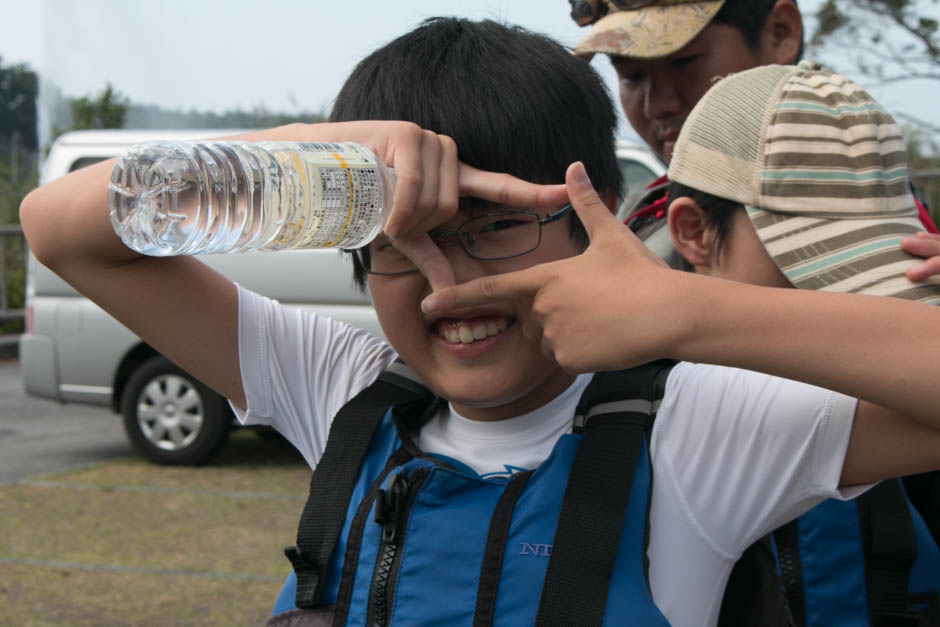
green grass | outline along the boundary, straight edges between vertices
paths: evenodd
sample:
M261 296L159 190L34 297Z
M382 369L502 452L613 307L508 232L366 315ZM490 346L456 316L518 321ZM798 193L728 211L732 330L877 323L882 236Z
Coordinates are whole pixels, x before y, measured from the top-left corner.
M196 468L158 467L136 459L122 460L0 487L0 625L263 625L289 566L281 550L293 542L309 479L309 470L295 450L281 440L263 439L248 431L235 433L230 444L214 464Z

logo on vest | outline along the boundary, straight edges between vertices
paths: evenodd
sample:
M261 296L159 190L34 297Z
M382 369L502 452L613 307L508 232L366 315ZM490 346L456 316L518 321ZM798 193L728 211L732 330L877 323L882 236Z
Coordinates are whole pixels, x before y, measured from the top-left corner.
M544 557L550 557L552 548L551 544L520 542L521 549L518 555L530 555Z

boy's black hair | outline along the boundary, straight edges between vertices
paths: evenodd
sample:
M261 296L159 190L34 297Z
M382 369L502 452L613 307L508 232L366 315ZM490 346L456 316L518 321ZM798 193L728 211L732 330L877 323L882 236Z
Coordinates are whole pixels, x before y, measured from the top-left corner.
M705 218L705 227L714 229L716 234L716 249L719 255L731 228L731 219L735 211L744 208L741 203L713 195L679 183L671 181L668 188L668 196L669 202L681 197L689 197L702 208ZM683 270L692 271L693 267L687 261Z
M753 50L759 49L763 27L771 11L777 0L727 0L715 16L712 21L716 23L722 23L736 28L741 34L746 44ZM804 42L802 37L796 59L791 61L795 64L801 60L804 49ZM797 0L790 0L796 5Z
M563 183L567 167L574 161L583 161L596 190L620 193L621 175L614 151L617 119L609 93L599 75L554 40L518 27L487 20L477 22L459 18L430 18L411 31L375 51L357 65L338 94L329 119L333 121L370 120L405 120L455 140L460 161L480 169L506 173L537 183ZM354 254L354 280L359 287L365 286L365 271ZM577 235L584 237L583 228L574 215Z

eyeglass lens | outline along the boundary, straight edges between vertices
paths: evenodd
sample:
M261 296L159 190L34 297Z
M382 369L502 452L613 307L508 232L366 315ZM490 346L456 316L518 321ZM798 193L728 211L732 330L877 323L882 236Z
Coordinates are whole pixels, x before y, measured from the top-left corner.
M430 234L433 241L442 247L455 239L469 256L482 260L494 260L510 258L522 255L537 248L540 242L541 228L538 215L534 213L519 212L483 216L469 220L461 225L456 231ZM367 263L367 271L378 274L396 274L414 271L415 267L411 261L394 247L383 237L370 245Z

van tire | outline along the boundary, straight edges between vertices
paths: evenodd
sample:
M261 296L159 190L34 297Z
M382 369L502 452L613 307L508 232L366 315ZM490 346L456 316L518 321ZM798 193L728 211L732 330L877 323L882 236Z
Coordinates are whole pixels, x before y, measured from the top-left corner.
M209 461L226 443L231 429L232 417L224 399L161 355L146 360L132 375L125 386L121 401L124 429L131 444L143 457L152 462L165 465L198 465Z

